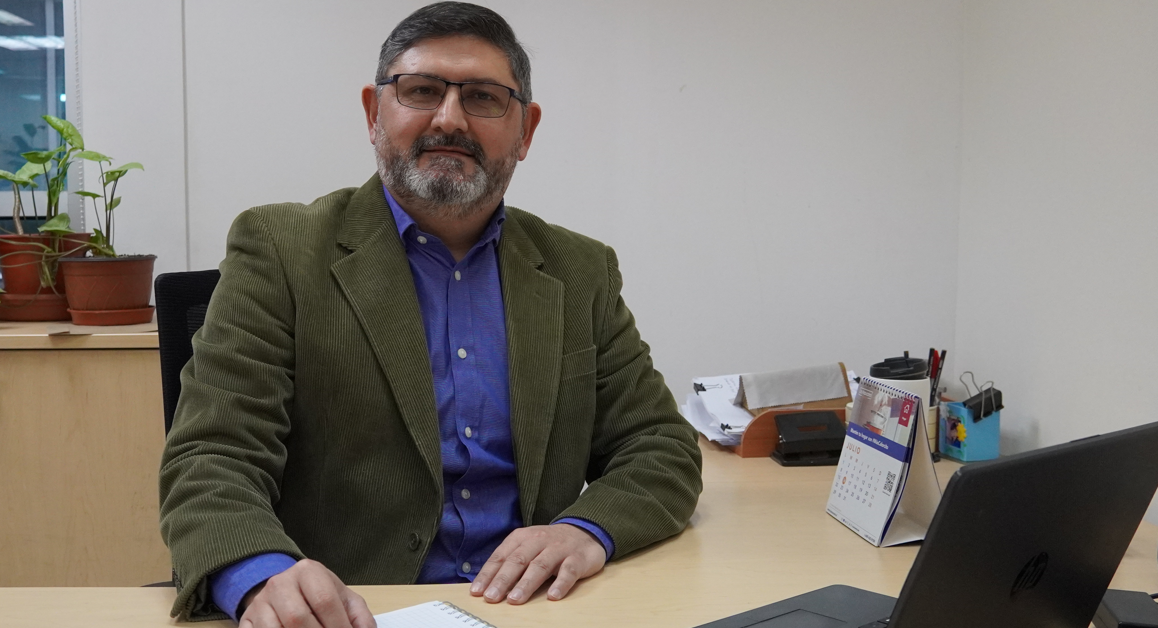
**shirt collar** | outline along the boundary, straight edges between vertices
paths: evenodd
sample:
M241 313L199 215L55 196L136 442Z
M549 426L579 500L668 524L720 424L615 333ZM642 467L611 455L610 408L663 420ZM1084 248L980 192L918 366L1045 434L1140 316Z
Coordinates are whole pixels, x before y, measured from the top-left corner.
M406 232L412 228L419 232L418 226L410 215L401 207L388 190L383 186L383 191L396 223L399 235L405 243L406 237ZM505 219L505 201L501 199L498 205L482 234L477 245L497 242L501 234L501 227Z

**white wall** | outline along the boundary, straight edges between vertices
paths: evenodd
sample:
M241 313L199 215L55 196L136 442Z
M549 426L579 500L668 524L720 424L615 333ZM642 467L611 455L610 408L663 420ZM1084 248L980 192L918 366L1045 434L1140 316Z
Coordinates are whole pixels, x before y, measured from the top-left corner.
M681 397L694 375L782 368L842 360L859 367L900 351L953 342L961 47L959 3L918 1L862 2L650 2L491 2L532 50L535 98L546 112L529 158L517 171L507 202L616 246L626 279L625 295L673 388ZM213 267L222 258L230 219L250 205L286 200L307 201L340 187L360 184L375 170L359 103L359 89L373 78L378 48L395 23L423 3L364 1L342 3L202 0L185 4L189 130L189 229L192 268ZM899 300L893 290L859 279L866 262L895 242L930 243L940 254L924 251L889 259L897 281L918 287L921 303Z
M187 269L185 215L185 168L181 0L78 0L79 41L80 112L69 111L83 132L87 148L109 155L119 164L134 161L143 163L145 172L132 171L118 184L117 193L124 200L115 211L115 244L119 253L156 253L156 273ZM100 192L99 171L85 163L84 188ZM98 226L91 202L87 201L86 228ZM72 8L66 1L66 11Z
M1010 401L1003 415L1003 452L1016 452L1152 420L1152 358L1158 349L1158 141L1158 2L1072 2L995 0L969 2L966 10L960 267L957 327L958 365L995 380Z
M1076 2L987 0L968 2L965 14L965 42L960 267L957 325L958 366L995 380L1007 400L1002 420L1002 453L1013 453L1154 420L1152 370L1158 344L1158 79L1158 2ZM1158 510L1152 509L1150 519L1158 522Z

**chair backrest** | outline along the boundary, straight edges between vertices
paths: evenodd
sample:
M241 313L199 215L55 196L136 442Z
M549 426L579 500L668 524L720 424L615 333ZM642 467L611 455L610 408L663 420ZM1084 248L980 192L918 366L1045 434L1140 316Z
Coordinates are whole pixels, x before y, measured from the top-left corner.
M220 277L220 271L213 270L167 273L156 276L154 287L155 294L165 422L165 434L170 430L181 389L180 372L192 356L192 337L203 324L210 299Z

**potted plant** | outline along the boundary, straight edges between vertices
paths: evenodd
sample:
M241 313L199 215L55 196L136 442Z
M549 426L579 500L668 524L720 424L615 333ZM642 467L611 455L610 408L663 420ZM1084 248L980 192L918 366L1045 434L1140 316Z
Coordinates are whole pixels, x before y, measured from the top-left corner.
M4 279L4 293L0 295L0 320L69 320L63 278L57 263L62 257L84 255L90 235L86 233L73 233L69 225L69 215L58 211L70 165L77 159L96 160L105 156L85 150L82 136L70 122L51 116L42 116L60 135L65 144L51 150L26 152L22 155L28 162L15 173L0 172L0 177L11 182L14 194L13 224L17 232L0 235L0 271ZM23 204L20 192L23 188L37 188L36 177L44 177L47 195L44 224L38 227L37 233L27 233L23 226ZM33 214L37 216L36 197L32 195Z
M150 304L155 255L118 255L114 249L115 211L122 199L116 194L119 181L132 169L144 170L140 163L132 162L104 170L104 164L112 165L111 159L103 155L96 155L94 159L101 168L102 193L82 191L76 194L92 199L96 210L98 226L88 240L88 251L92 256L61 258L59 262L68 290L66 294L72 321L79 325L117 325L146 323L152 320L154 309Z

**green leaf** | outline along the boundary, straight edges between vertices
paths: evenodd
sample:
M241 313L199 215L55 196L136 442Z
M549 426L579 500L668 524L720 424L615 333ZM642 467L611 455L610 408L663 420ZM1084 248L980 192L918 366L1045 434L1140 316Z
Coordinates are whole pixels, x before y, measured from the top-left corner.
M39 165L47 164L56 155L57 151L53 150L54 151L32 151L20 154L27 160L31 163Z
M84 142L80 133L72 123L66 120L49 115L41 116L52 128L56 130L69 145L81 150L84 150Z
M66 213L62 213L47 221L43 225L39 227L39 231L43 233L47 233L64 234L73 232L70 226L70 216Z
M85 197L96 199L102 198L101 195L93 192L85 191L78 191L74 194Z
M109 204L108 211L112 211L114 209L119 205L121 201L121 197L115 197Z
M35 177L43 175L43 169L42 165L31 162L27 162L17 171L16 175L24 177L32 181L32 187L38 187L34 180Z
M77 153L76 156L81 159L98 162L107 162L111 163L111 158L98 152L89 150L84 150Z
M129 162L131 163L124 164L115 168L111 168L110 170L106 171L106 174L114 172L120 172L122 175L129 170L133 169L144 170L143 165L137 162Z
M31 180L18 174L3 170L0 170L0 178L19 185L24 186L31 184Z

